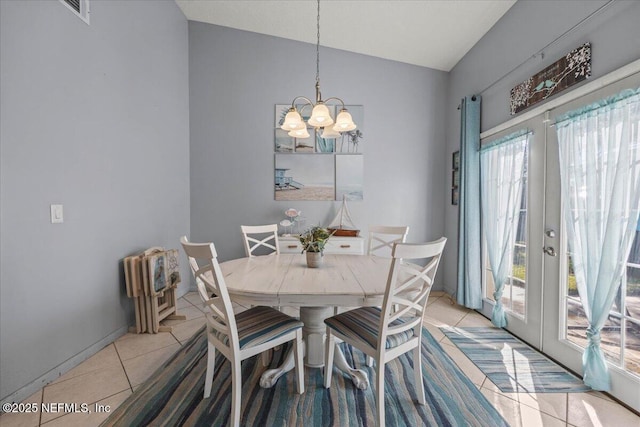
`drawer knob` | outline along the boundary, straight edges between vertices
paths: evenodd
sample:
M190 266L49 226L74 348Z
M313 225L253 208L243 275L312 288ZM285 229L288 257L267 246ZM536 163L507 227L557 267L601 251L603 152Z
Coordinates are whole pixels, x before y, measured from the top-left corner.
M348 245L344 244L339 247L344 248L350 248L351 246L352 245Z
M293 249L293 248L297 248L297 245L289 245L286 247Z

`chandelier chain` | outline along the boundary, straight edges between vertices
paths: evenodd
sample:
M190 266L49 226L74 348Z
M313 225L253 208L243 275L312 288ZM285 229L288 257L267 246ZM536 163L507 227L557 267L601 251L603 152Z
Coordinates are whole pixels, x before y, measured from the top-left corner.
M288 135L295 138L309 138L310 134L307 130L307 124L318 129L322 129L322 138L329 139L339 137L341 132L349 132L357 128L357 126L348 112L342 99L335 97L330 97L323 101L320 89L320 0L317 0L317 12L316 27L317 31L316 46L316 79L315 90L316 94L315 103L310 99L304 96L298 96L294 98L281 126L281 129L288 131ZM335 121L329 108L324 104L331 101L341 104L341 108L338 113L337 107L333 110L336 115ZM311 115L307 120L306 124L300 113L305 107L312 107ZM304 99L304 103L297 105L296 102Z
M319 83L320 77L319 78L320 72L320 55L319 51L320 39L320 0L318 0L317 3L317 33L316 56L316 82Z

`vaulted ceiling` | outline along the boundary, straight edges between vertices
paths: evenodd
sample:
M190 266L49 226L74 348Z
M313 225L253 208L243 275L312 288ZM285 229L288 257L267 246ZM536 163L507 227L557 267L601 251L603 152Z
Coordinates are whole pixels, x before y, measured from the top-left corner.
M384 1L350 0L323 0L320 4L320 45L450 72L457 63L490 28L506 13L516 0L388 0ZM189 20L198 21L315 44L317 3L310 0L253 0L174 0Z

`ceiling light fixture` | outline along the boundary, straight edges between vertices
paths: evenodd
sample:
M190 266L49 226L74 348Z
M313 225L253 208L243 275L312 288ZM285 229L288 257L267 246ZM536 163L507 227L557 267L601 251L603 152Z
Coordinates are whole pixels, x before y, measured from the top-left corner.
M284 131L289 131L289 136L300 138L305 138L310 136L306 130L307 126L301 116L295 101L302 100L306 102L300 106L300 111L309 105L312 109L311 116L306 123L316 128L323 128L322 138L335 138L339 136L341 132L346 132L356 129L357 125L353 121L351 115L345 107L344 102L339 98L335 97L331 97L325 100L322 99L320 88L320 56L319 52L320 40L320 0L317 0L317 33L316 56L316 100L315 105L310 99L303 96L298 96L294 98L286 115L284 122L281 127ZM326 105L330 101L338 101L342 107L334 122Z

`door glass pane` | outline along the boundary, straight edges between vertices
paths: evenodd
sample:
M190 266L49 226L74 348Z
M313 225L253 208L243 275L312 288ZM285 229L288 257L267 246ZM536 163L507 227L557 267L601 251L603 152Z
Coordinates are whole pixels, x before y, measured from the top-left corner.
M606 321L601 331L601 347L605 355L606 360L616 365L621 366L621 320L618 316L614 316L612 312Z
M528 182L528 152L529 148L527 147L524 156L522 191L518 221L513 258L512 272L503 289L502 302L505 310L524 319L526 315L526 309L527 249L527 218ZM485 252L485 297L490 300L494 301L493 293L495 292L495 286L489 260Z
M527 250L527 212L528 190L528 146L524 155L523 177L522 184L522 192L518 225L515 242L513 261L513 267L511 280L512 288L511 297L512 301L511 310L522 317L526 317L526 290L527 268L526 256Z
M587 342L586 333L589 324L579 298L575 298L567 295L566 302L567 327L566 334L566 339L584 348Z
M601 332L601 347L605 354L606 359L613 364L624 368L629 372L640 376L640 231L637 230L618 293L615 298L608 317ZM567 274L565 286L566 292L566 327L565 338L583 348L587 346L586 331L588 327L588 321L578 294L570 253L567 258ZM640 230L640 221L638 226Z
M630 371L640 376L640 220L639 220L635 238L631 249L626 271L626 278L623 282L626 286L624 297L624 315L626 322L624 330L625 346L625 368Z
M627 340L625 350L625 369L638 375L640 375L640 347L639 343L640 333L640 324L632 321L628 321L625 329Z

